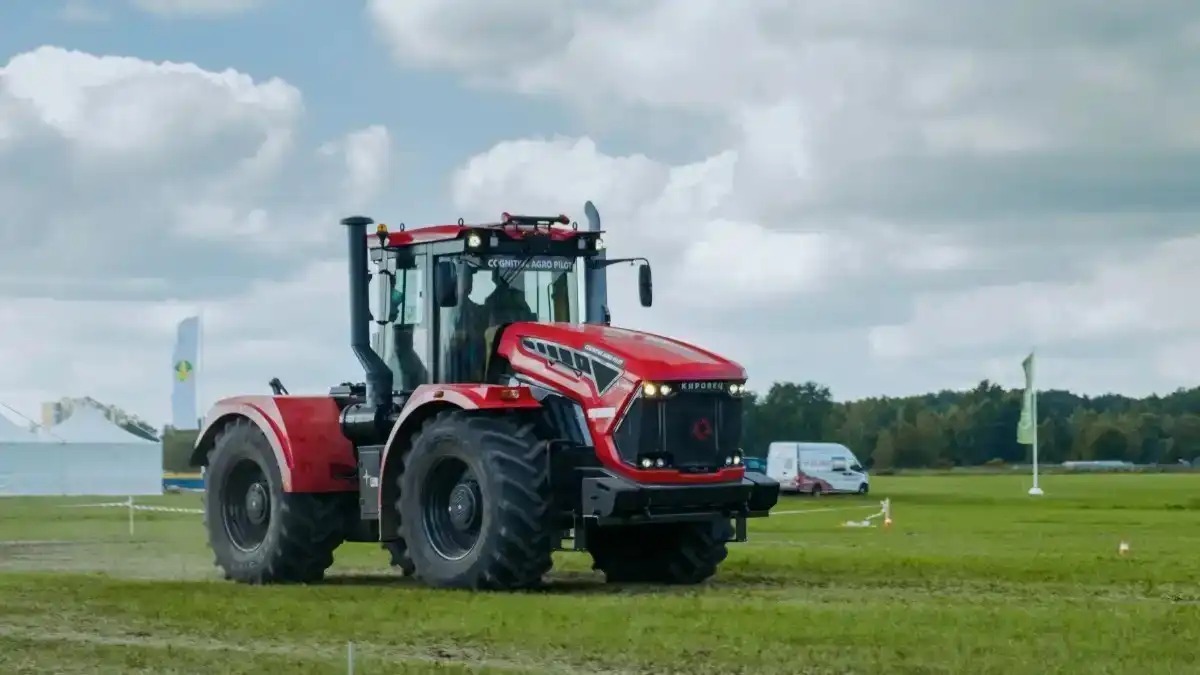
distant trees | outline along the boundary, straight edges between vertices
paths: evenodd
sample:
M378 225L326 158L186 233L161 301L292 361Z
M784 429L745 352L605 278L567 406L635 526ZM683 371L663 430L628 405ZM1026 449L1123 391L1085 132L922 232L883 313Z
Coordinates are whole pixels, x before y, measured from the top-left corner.
M745 450L752 455L763 457L771 440L823 440L844 443L877 469L982 465L989 462L1028 462L1030 447L1016 443L1016 426L1021 406L1021 392L984 380L968 391L947 391L907 397L875 397L849 402L834 402L828 387L814 382L773 384L764 395L750 394L745 414ZM1091 398L1060 390L1039 391L1039 454L1043 462L1054 463L1071 460L1120 460L1138 463L1174 463L1200 458L1200 387L1139 399L1110 394Z
M1016 443L1016 427L1021 405L1021 392L984 380L970 390L938 392L906 397L877 397L835 403L829 387L815 382L776 382L763 394L752 392L746 396L743 449L752 456L763 457L772 440L823 440L844 443L876 469L969 466L1000 462L1028 462L1030 447ZM1043 462L1054 463L1071 460L1121 460L1136 463L1175 463L1200 459L1200 387L1139 399L1112 394L1088 397L1057 389L1039 392L1039 454ZM101 408L109 419L136 435L164 442L164 468L169 471L192 471L188 460L198 432L163 428L161 435L145 421L118 408L88 398L59 400L60 411L68 416L73 407L84 403Z

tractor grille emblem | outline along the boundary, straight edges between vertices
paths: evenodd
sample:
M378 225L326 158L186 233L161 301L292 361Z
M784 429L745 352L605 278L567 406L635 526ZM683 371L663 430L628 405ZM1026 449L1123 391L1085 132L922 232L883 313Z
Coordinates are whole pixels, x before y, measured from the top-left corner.
M712 436L713 430L711 422L705 417L701 417L694 422L691 428L691 433L692 437L699 441L703 442L708 440Z

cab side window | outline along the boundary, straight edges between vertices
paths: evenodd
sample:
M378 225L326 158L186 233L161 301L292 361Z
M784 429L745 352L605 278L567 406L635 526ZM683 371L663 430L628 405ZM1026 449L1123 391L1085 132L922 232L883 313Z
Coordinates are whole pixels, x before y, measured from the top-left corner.
M839 457L837 458L833 458L832 463L832 471L839 472L843 472L848 470L848 463L845 457Z

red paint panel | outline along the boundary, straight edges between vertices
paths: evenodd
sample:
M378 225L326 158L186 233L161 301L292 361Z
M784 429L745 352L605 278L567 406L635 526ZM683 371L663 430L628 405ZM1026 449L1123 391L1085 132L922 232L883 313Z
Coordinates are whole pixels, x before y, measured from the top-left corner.
M212 427L233 415L241 415L251 420L264 432L274 451L286 492L337 492L358 490L355 478L336 478L337 474L357 472L351 443L341 433L338 407L332 398L327 396L283 396L249 395L231 397L218 401L209 411L200 438L204 438Z
M414 411L427 403L436 402L446 402L463 409L536 408L540 406L527 387L509 387L498 385L457 384L428 384L417 387L406 403L394 427L399 428ZM516 399L504 397L516 395Z
M494 233L512 240L520 240L531 237L548 237L553 241L564 241L574 239L582 232L559 226L548 229L542 225L535 231L529 226L510 226L502 228L494 225L432 225L398 231L389 231L387 237L387 247L399 247L455 239L469 231L485 231L489 234ZM374 247L379 245L378 235L369 232L368 237L368 245Z
M748 374L740 364L712 352L679 340L644 332L593 324L540 323L514 323L505 330L505 338L523 336L543 339L582 351L588 345L604 350L624 360L624 369L641 380L745 380Z

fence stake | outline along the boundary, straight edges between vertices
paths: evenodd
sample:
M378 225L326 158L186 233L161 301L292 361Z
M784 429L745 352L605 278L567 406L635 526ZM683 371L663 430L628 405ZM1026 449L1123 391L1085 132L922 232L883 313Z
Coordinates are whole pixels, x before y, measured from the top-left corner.
M133 496L127 496L128 516L128 522L129 534L131 538L134 537L135 532L134 519L134 511L135 513Z
M353 675L355 663L354 650L354 646L353 642L347 642L347 671L348 675Z

